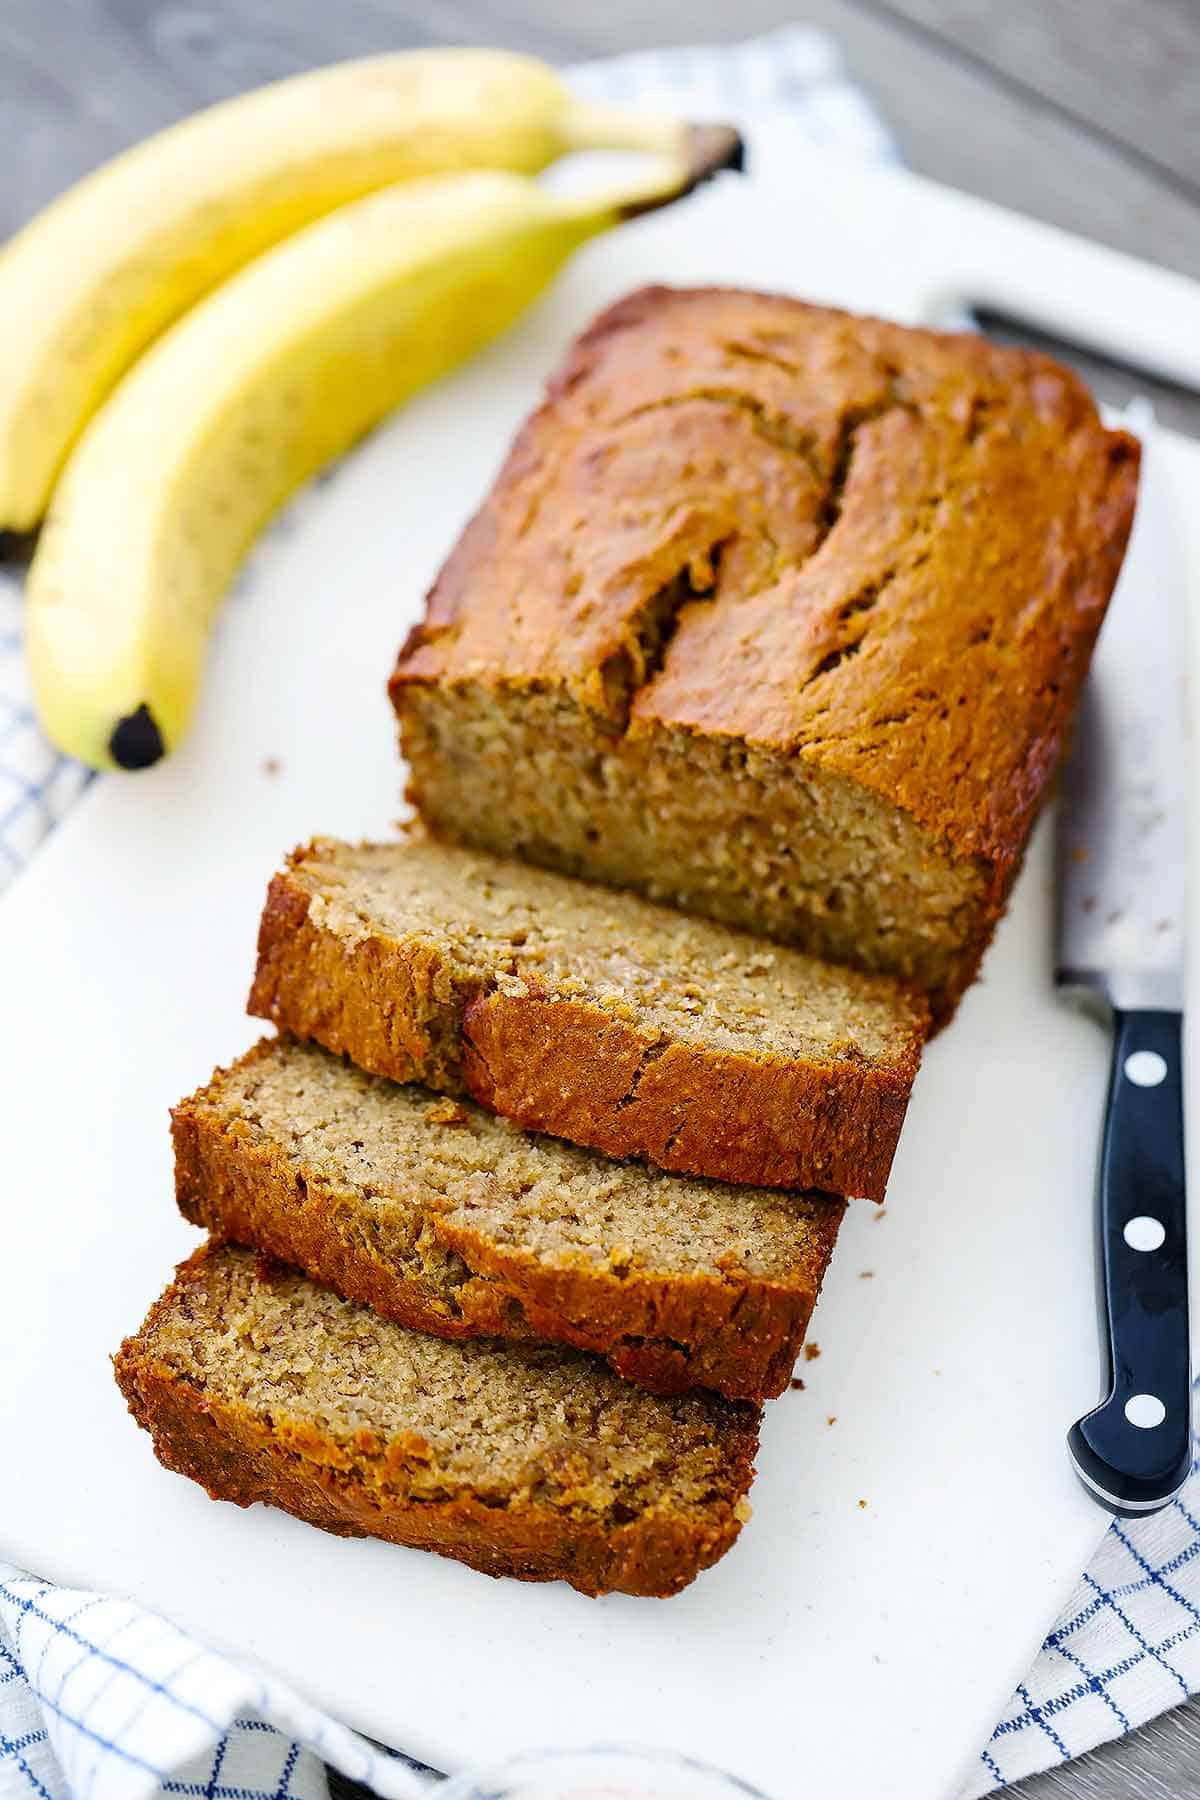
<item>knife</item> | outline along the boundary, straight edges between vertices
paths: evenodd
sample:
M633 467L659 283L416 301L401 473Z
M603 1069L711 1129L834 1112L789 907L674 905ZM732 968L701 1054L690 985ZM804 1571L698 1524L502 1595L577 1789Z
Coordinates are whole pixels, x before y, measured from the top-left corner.
M1172 562L1173 529L1147 441L1132 541L1086 685L1058 800L1058 988L1097 1002L1113 1027L1113 1055L1098 1175L1098 1252L1103 1330L1109 1357L1106 1398L1071 1427L1067 1443L1077 1474L1100 1503L1120 1514L1150 1513L1164 1506L1184 1483L1191 1469L1191 1414L1181 1040L1182 1032L1186 823L1182 624L1174 612L1184 590L1182 573Z

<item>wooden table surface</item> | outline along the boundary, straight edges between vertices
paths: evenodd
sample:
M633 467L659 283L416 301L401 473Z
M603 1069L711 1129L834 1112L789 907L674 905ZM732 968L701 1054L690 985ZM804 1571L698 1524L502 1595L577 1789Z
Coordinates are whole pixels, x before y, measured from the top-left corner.
M909 162L921 172L1200 278L1200 7L1195 0L741 0L575 0L257 0L4 0L0 8L0 238L89 166L189 110L266 80L339 57L432 42L480 42L522 49L563 61L656 44L732 40L805 17L836 35L850 66L885 114ZM1187 1800L1200 1794L1200 1702L1193 1701L1122 1741L1009 1790L1027 1800ZM1066 350L1103 396L1119 399L1136 390L1153 394L1162 419L1200 436L1200 397Z

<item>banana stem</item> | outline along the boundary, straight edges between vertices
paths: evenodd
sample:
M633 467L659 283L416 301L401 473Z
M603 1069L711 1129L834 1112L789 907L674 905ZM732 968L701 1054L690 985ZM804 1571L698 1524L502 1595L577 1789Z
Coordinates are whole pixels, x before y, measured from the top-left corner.
M622 150L676 156L681 153L683 139L688 127L678 120L628 112L579 100L573 100L560 119L564 152L599 150Z
M675 142L659 171L640 182L614 190L585 193L559 200L565 218L594 224L597 229L667 206L691 193L695 187L722 170L741 171L744 167L744 143L735 129L724 125L680 125L675 126Z

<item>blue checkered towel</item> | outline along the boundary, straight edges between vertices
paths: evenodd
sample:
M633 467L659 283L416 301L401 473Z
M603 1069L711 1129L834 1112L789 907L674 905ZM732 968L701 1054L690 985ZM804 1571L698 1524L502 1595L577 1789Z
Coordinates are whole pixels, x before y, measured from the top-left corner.
M388 1800L419 1800L437 1782L432 1772L366 1741L301 1700L284 1684L204 1649L170 1623L127 1602L53 1586L0 1563L0 1800L149 1800L158 1795L194 1800L328 1800L327 1765L365 1782ZM969 1800L1119 1736L1200 1690L1200 1475L1196 1474L1181 1498L1160 1515L1133 1525L1114 1524L1001 1721L961 1799ZM572 71L574 84L591 98L668 107L697 116L754 116L782 106L815 142L891 158L895 147L865 98L845 77L833 46L818 32L795 27L729 50L685 49L632 55ZM19 581L0 572L0 887L15 873L92 777L51 749L36 730L21 660Z
M166 1620L131 1603L45 1583L0 1563L0 1793L29 1800L148 1800L160 1794L203 1800L326 1800L326 1764L370 1786L387 1800L424 1800L434 1782L431 1771L372 1744L304 1702L284 1684L208 1651Z
M32 707L22 651L21 582L10 569L0 569L0 892L18 872L43 838L66 813L93 777L91 771L54 749L40 733Z

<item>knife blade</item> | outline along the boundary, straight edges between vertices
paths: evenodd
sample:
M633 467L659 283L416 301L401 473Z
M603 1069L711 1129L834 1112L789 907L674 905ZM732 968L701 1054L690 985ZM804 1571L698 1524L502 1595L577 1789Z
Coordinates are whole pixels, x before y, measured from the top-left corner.
M1181 603L1185 577L1155 461L1152 432L1146 437L1136 519L1127 556L1097 647L1060 786L1057 836L1058 896L1057 979L1060 990L1100 1002L1113 1022L1113 1055L1098 1174L1097 1221L1102 1327L1109 1355L1105 1398L1070 1429L1067 1442L1077 1473L1100 1502L1120 1514L1156 1511L1180 1489L1191 1468L1191 1417L1181 1045L1183 1004L1186 842L1186 754Z

